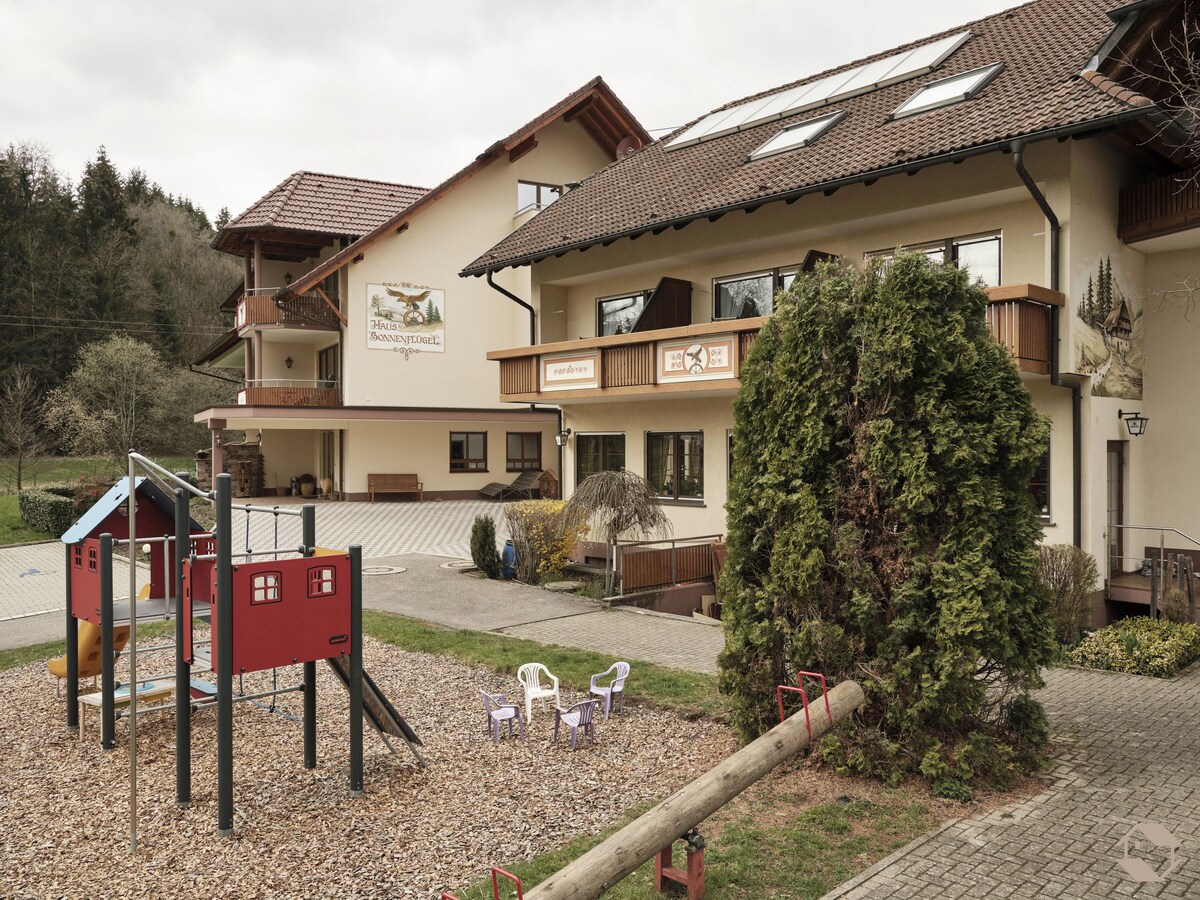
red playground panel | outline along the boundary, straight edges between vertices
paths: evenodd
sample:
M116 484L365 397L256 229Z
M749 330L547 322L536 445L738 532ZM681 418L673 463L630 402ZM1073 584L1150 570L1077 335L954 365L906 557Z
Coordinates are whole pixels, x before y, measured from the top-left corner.
M237 564L232 567L233 617L233 669L235 673L257 671L340 656L350 651L351 587L350 557L345 554ZM213 672L218 668L217 648L214 640L212 660ZM214 616L219 614L214 603Z

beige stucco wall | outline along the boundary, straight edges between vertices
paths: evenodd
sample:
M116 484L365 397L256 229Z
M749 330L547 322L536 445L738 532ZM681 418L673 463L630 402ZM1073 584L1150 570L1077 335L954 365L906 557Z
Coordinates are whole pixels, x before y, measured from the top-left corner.
M510 164L506 157L491 164L414 217L406 231L386 238L367 251L363 260L348 267L344 307L348 322L344 342L345 364L344 399L348 405L391 406L497 407L497 366L486 360L486 351L500 347L528 345L528 314L477 278L459 278L460 269L512 230L517 206L517 181L522 180L561 184L588 175L609 161L592 139L577 125L558 123L539 133L537 148ZM397 351L366 349L367 284L404 281L445 291L445 353L412 353L407 360ZM500 273L495 280L524 299L530 296L528 268Z
M731 397L692 400L678 395L670 401L646 400L623 403L598 403L573 405L564 410L564 425L574 431L564 454L564 468L567 472L566 494L575 488L575 449L578 434L593 432L619 432L625 434L626 469L644 476L646 472L645 432L704 432L704 500L702 504L665 504L664 509L674 526L674 537L684 537L721 533L726 531L724 507L728 477L726 449L726 436L733 424Z
M319 478L318 432L309 430L290 431L262 429L261 445L264 461L264 487L268 489L277 487L288 488L291 478L306 474Z

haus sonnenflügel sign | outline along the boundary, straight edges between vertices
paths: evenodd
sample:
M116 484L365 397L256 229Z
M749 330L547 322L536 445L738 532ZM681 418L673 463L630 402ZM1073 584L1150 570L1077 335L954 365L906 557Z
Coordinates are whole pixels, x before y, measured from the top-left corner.
M413 352L444 353L445 321L444 290L403 282L393 283L373 283L367 285L367 348L402 352L406 359Z

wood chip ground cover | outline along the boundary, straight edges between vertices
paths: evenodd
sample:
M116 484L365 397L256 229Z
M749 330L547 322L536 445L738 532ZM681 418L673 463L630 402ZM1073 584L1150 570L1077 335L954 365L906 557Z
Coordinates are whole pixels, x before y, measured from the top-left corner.
M27 897L436 897L442 889L472 883L492 866L534 856L621 821L626 810L664 797L733 751L737 744L721 725L627 703L626 714L601 723L599 744L571 753L563 737L552 745L552 712L535 710L527 743L505 739L498 748L485 733L479 688L520 697L516 681L483 669L366 640L364 666L425 742L428 770L417 771L407 755L393 758L368 723L364 738L365 793L351 798L347 786L348 698L331 671L318 665L318 769L303 769L301 724L248 702L235 706L235 836L230 840L216 834L215 710L193 715L193 805L182 810L175 806L174 713L138 719L139 856L128 854L128 723L118 722L118 748L106 754L98 745L98 720L90 719L85 743L63 727L63 700L55 698L54 682L40 661L0 673L0 730L6 736L0 754L0 869L5 875L0 895ZM140 676L169 675L174 666L167 653L139 657ZM245 677L246 694L271 687L270 672ZM279 712L300 718L300 694L279 699ZM300 682L300 667L280 671L280 686ZM585 699L569 691L563 703ZM123 656L117 678L128 674Z

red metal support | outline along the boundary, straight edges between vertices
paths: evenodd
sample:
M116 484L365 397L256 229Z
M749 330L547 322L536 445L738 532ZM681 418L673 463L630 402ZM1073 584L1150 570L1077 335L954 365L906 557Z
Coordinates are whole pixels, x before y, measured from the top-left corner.
M827 685L825 676L821 673L804 671L798 671L797 676L797 684L802 687L805 676L819 680L822 688L822 695L830 724L833 725L833 720L828 695Z
M440 896L439 900L461 900L457 896L452 894L448 892L442 892Z
M498 881L498 876L502 876L515 884L517 900L523 900L523 892L520 879L516 876L498 867L491 867L494 900L500 900L500 893Z
M812 734L811 723L809 713L807 696L802 686L800 687L793 687L789 685L778 685L776 689L778 709L781 723L785 720L782 698L784 692L796 693L800 694L808 732L810 741L812 740Z
M704 840L694 828L683 839L686 843L686 870L673 866L673 844L662 849L655 857L654 887L657 892L665 892L671 882L687 887L687 900L703 900L705 892L704 851Z

